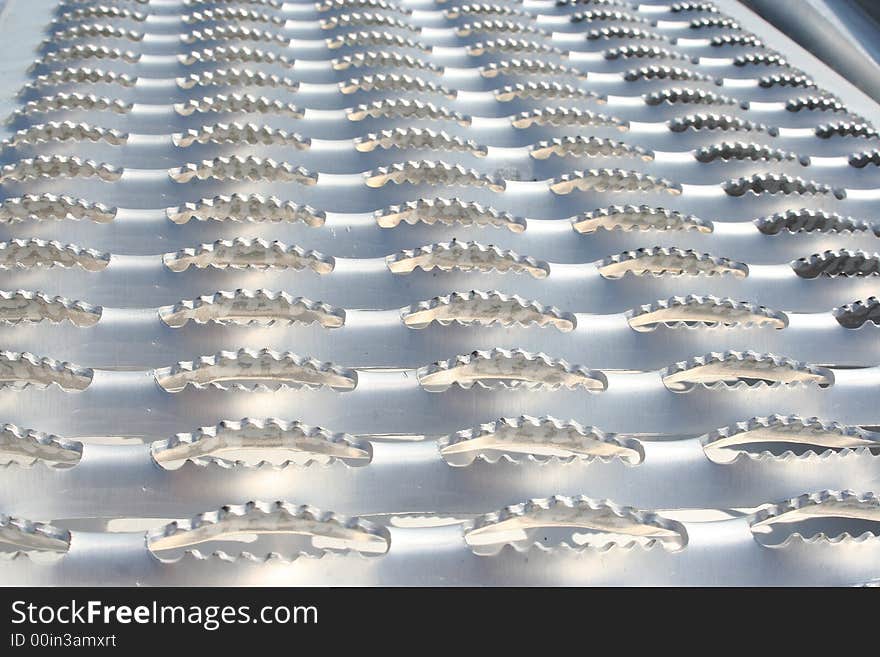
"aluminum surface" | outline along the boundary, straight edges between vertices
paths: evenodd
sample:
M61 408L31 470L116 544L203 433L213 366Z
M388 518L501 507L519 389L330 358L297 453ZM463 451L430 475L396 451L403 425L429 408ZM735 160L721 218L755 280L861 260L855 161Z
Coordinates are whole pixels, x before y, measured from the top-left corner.
M0 14L0 115L8 116L0 141L0 583L33 585L500 584L865 585L880 579L877 500L880 447L880 302L875 298L880 267L880 107L837 74L733 0L710 3L385 1L273 2L10 0Z

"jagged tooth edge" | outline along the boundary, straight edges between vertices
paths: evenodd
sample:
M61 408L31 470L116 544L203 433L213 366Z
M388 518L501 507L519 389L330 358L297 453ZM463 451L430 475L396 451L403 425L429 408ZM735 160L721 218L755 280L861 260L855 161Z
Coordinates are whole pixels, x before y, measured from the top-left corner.
M600 269L610 265L657 256L674 257L684 260L693 258L700 262L711 262L716 268L731 269L742 272L748 275L748 266L744 263L739 262L723 256L716 256L706 253L702 253L689 249L681 249L677 247L653 247L649 248L627 251L607 257L598 263ZM657 272L637 272L627 271L625 275L662 277L668 269ZM700 272L711 275L717 272ZM723 271L717 273L728 273Z
M347 118L351 121L360 121L369 118L379 118L391 115L395 111L401 116L405 117L414 116L419 119L421 115L436 120L448 119L456 122L463 126L470 126L472 122L471 117L449 109L443 106L439 106L429 102L423 102L416 99L396 98L398 99L384 99L358 105L347 109Z
M673 132L683 132L690 128L696 131L704 129L713 130L718 129L724 131L744 131L749 132L753 131L764 132L771 136L779 136L777 127L749 121L733 115L712 113L693 113L682 117L676 117L667 121L668 128Z
M586 73L574 67L545 61L526 58L515 58L489 63L479 69L481 76L485 78L493 78L498 76L537 75L544 75L558 77L569 77L586 78Z
M712 91L681 86L668 88L644 94L643 99L647 105L659 105L665 102L669 104L695 104L718 105L738 105L742 107L748 103L730 96L719 94Z
M714 47L744 45L759 47L763 47L763 43L755 34L747 33L732 33L717 35L710 40L710 45Z
M616 434L605 432L594 426L585 426L573 420L563 421L551 416L544 416L537 418L525 415L521 415L515 418L506 417L452 434L438 440L439 449L498 433L502 427L520 428L527 424L540 427L551 423L556 429L566 429L571 428L584 437L594 436L598 441L639 452L639 461L634 463L627 458L618 454L608 456L602 455L538 456L531 454L517 454L503 451L503 445L486 449L497 453L493 455L483 452L475 455L474 460L480 460L492 465L503 462L518 465L526 463L542 466L548 465L598 462L607 463L618 461L634 466L644 461L644 449L638 440L620 437Z
M88 0L62 0L59 2L59 6L82 6L83 3L88 2ZM147 4L150 0L132 0L132 1L142 5ZM198 0L183 0L184 4ZM231 0L234 1L249 1L247 0Z
M212 219L219 220L246 221L248 218L213 214L210 209L220 206L227 205L231 206L238 203L246 206L255 202L261 206L260 210L263 214L252 219L256 222L267 221L273 222L289 220L287 216L279 216L287 212L294 214L293 221L301 221L312 227L323 225L326 219L326 213L307 205L299 205L292 201L284 201L273 196L268 197L258 194L242 194L234 193L230 195L218 195L211 198L204 198L194 202L188 202L183 205L166 209L166 215L173 223L184 224L193 218L202 221ZM299 215L304 214L309 218L304 218Z
M393 16L388 16L383 12L363 11L355 11L347 13L338 14L327 18L318 20L318 26L323 30L336 30L340 28L359 26L367 27L372 26L380 26L389 29L401 29L418 34L422 32L421 27L412 25Z
M257 96L250 94L242 94L231 93L212 96L205 96L199 99L191 99L185 102L173 104L176 113L182 116L188 116L196 112L204 113L215 112L246 113L259 112L268 114L270 109L279 114L288 114L297 119L302 118L304 112L294 105L277 99L271 99L265 96Z
M301 307L310 312L317 314L322 314L340 319L344 322L345 318L345 310L320 301L314 301L304 297L294 297L283 291L275 292L261 288L253 291L245 289L238 289L233 292L220 290L211 295L203 295L194 299L182 300L169 307L160 310L160 317L167 325L167 316L181 313L185 314L185 320L181 326L191 321L200 324L209 323L219 321L213 318L202 321L192 315L201 307L232 302L241 299L255 299L259 298L272 302L282 300L290 307ZM282 320L288 323L303 323L310 324L321 321L316 318L309 322L304 322L300 319L288 319ZM254 319L245 323L249 326L261 325L260 319ZM272 319L273 323L280 320Z
M828 385L832 385L834 381L833 373L830 369L798 361L784 356L780 356L770 353L760 353L752 351L744 351L728 350L723 352L711 352L703 356L693 357L687 360L679 361L665 368L660 372L663 379L674 374L691 370L711 363L748 362L772 362L774 366L783 369L789 369L825 377L829 379ZM722 381L715 383L694 383L693 386L701 386L707 388L734 388L749 387L743 380L732 384ZM769 387L776 387L786 384L776 383L767 384L761 381L757 385L765 385ZM791 386L798 385L812 385L805 382L801 384L787 384Z
M364 30L356 32L351 32L325 39L326 47L332 50L346 46L351 47L360 46L383 45L398 47L406 47L426 53L430 53L433 48L430 44L404 37L388 32L382 32L375 30Z
M576 108L558 107L543 108L526 111L508 117L514 127L518 129L526 129L535 123L539 124L546 123L552 125L554 121L576 119L592 124L598 123L604 127L615 127L620 131L624 132L629 130L629 122L618 117ZM527 121L528 125L517 125Z
M311 139L294 132L274 128L268 125L260 125L253 123L228 122L219 122L172 135L172 140L175 146L182 147L188 147L196 143L238 143L266 145L291 145L299 149L307 149L311 144Z
M759 523L781 515L785 513L821 505L828 502L854 502L858 504L877 504L877 496L872 492L859 494L849 489L840 491L830 489L826 489L821 491L805 494L776 503L765 504L751 515L751 525ZM805 538L798 532L794 532L779 545L782 547L787 546L793 539L808 543L823 542L837 543L846 540L864 540L865 536L876 539L879 535L867 532L854 539L848 532L844 532L836 537L828 537L822 532L813 537Z
M80 66L68 66L45 74L36 76L24 85L19 92L19 96L24 96L43 87L70 84L118 84L124 87L133 87L137 82L137 77L113 71L109 71L99 68Z
M10 240L0 241L0 256L15 250L26 249L50 249L54 252L54 256L50 255L49 258L52 266L56 265L64 254L72 256L78 265L82 266L82 261L88 259L97 264L101 265L98 269L102 269L109 264L111 257L109 253L100 252L94 249L82 247L72 244L62 244L56 241L48 241L37 238L20 239L14 238ZM20 260L16 257L14 262L8 265L5 268L17 266ZM0 269L5 267L1 264Z
M60 3L56 10L56 14L51 22L52 26L70 22L75 22L88 19L99 18L131 20L142 22L146 20L147 14L123 7L109 5L83 6L66 6Z
M434 185L439 184L484 186L493 191L504 191L507 182L502 178L482 173L475 169L467 168L457 164L451 165L442 162L421 160L395 164L385 167L381 167L365 172L363 176L368 186L374 186L373 179L381 179L381 184L375 182L375 186L383 186L389 182L400 184L408 183L416 185L423 184ZM453 180L448 182L443 179L448 176L452 176Z
M652 24L650 20L644 17L628 11L601 8L576 11L568 16L571 23L609 21L629 23ZM632 5L623 5L629 8L633 8Z
M359 91L417 91L423 93L434 93L444 96L450 100L456 98L458 91L418 77L406 74L390 73L378 73L351 78L338 84L339 91L347 96Z
M834 545L861 544L880 539L880 533L876 534L869 530L859 535L855 536L845 531L835 536L830 537L822 531L810 537L805 537L799 532L794 532L787 537L778 547L783 548L788 548L797 543L809 545L826 544Z
M90 177L95 176L106 182L118 180L122 176L123 170L106 163L100 163L90 159L84 160L75 156L55 155L21 159L3 166L0 170L0 182L6 179L16 182L24 182L31 179L38 178L71 177ZM56 172L47 169L56 167L60 169Z
M270 503L252 501L245 504L223 506L216 510L201 513L187 520L171 522L158 529L147 532L147 546L151 550L151 544L160 539L196 530L204 526L221 524L226 518L244 517L253 514L268 516L285 513L296 519L311 520L361 532L380 538L390 547L390 534L385 527L357 517L347 517L331 512L326 512L309 505L295 506L289 502L277 501ZM324 548L318 550L319 553L338 552L341 551ZM260 560L243 551L242 556ZM196 548L185 552L201 554ZM351 549L342 551L343 553L359 551Z
M536 151L548 150L554 154L562 156L573 154L577 156L616 157L638 157L645 161L653 161L655 156L652 150L606 138L578 136L559 137L540 141L530 146L530 155L534 158L538 158Z
M754 142L736 142L722 141L722 142L701 147L694 151L694 158L701 163L708 163L716 160L761 161L796 161L803 166L808 166L810 162L810 156L768 146Z
M456 197L449 199L437 197L432 199L421 199L414 201L409 201L401 205L393 205L373 213L377 221L390 215L402 215L400 220L412 226L422 222L430 224L438 222L445 225L453 225L457 223L478 225L482 223L497 227L506 227L515 232L523 232L527 226L526 219L471 201L465 201ZM444 211L455 208L465 213L475 213L485 220L467 218L458 213L453 217L448 216ZM419 211L434 212L433 221L424 221L419 215Z
M742 67L749 66L772 66L789 67L790 65L783 55L774 51L769 52L751 52L736 56L733 62L734 66Z
M838 99L827 96L807 95L788 99L786 102L786 110L792 112L798 112L805 109L809 111L819 111L848 112L847 108Z
M663 80L678 81L688 80L686 81L712 82L720 87L723 80L683 67L653 64L632 68L622 73L623 79L628 82Z
M755 174L751 176L726 180L722 183L722 187L727 194L737 197L750 192L757 195L763 194L778 195L833 195L840 200L846 197L846 189L841 187L834 187L830 185L785 174Z
M65 47L43 53L40 57L34 60L28 69L28 73L32 74L42 69L49 69L54 65L77 61L82 61L95 59L100 60L119 61L129 64L134 64L140 61L141 53L114 47L77 44L72 46Z
M207 456L189 457L184 464L174 472L181 472L181 478L185 477L183 471L188 468L207 469L218 469L224 472L238 471L259 472L269 471L274 472L280 472L290 470L314 469L319 468L329 469L341 465L346 468L353 467L335 458L331 458L328 463L311 457L301 461L295 461L290 459L277 463L264 460L254 463L249 463L239 459L231 460L223 457Z
M724 28L733 30L737 30L741 29L739 24L733 19L729 17L720 15L692 19L689 23L689 29L717 28Z
M676 222L680 223L679 230L695 230L709 232L713 232L714 226L711 221L702 219L693 215L688 215L675 210L645 205L636 206L632 205L613 205L605 208L601 208L571 217L572 226L582 222L604 217L648 215L650 217L662 217L667 219L667 225ZM644 230L663 230L663 228L657 228L655 223L635 223L629 226L618 223L612 226L610 230L620 230L626 232ZM609 230L604 226L600 226L596 229Z
M220 156L210 160L203 160L198 163L188 163L184 166L168 169L168 176L177 183L187 183L194 179L201 180L272 180L269 176L283 176L305 185L311 185L317 183L318 175L300 166L295 166L287 162L278 162L273 159L254 156L234 156ZM243 168L254 167L260 171L242 173ZM238 171L230 170L225 172L225 168L238 168Z
M99 223L107 223L116 218L116 208L110 208L99 203L94 203L64 195L45 194L28 194L18 197L9 197L0 202L0 223L22 221L30 217L35 217L39 220L54 218L60 220L69 216L76 220L88 218ZM64 213L62 217L53 210L44 217L38 216L37 212L26 210L16 213L13 208L18 209L32 203L44 203L64 206Z
M459 25L455 28L457 36L462 37L470 36L473 34L501 32L514 34L527 33L545 36L550 36L545 30L509 20L487 19L489 20L478 20Z
M862 250L840 249L838 250L828 250L795 260L790 263L796 274L800 276L814 278L824 275L835 277L841 276L846 277L864 275L867 273L860 271L853 273L839 270L841 268L845 268L850 259L863 259L870 267L867 274L873 274L880 273L880 253L870 253ZM825 264L832 264L837 266L838 270L827 272L822 271Z
M178 55L178 61L185 66L191 66L198 63L211 64L223 62L250 62L255 63L278 64L291 69L295 64L295 60L289 58L285 55L246 46L218 46L211 48L204 48L200 50L192 50Z
M80 324L72 320L69 315L70 311L87 314L96 317L92 325L101 319L103 307L76 300L72 300L63 296L50 296L38 291L17 290L13 291L0 290L0 300L11 301L19 298L25 301L34 301L44 307L49 306L61 306L69 314L63 318L59 322L67 319L75 325L80 326ZM44 317L37 321L47 320L52 321L50 317ZM10 321L0 320L0 324ZM19 320L24 323L28 320Z
M793 233L822 233L845 234L867 231L873 232L876 236L880 236L880 227L871 222L842 215L838 213L804 208L796 210L788 210L761 217L754 220L755 225L763 234L774 235L786 230Z
M782 321L787 328L790 320L785 313L752 302L738 301L728 297L719 297L712 295L694 295L690 294L686 296L673 296L642 305L630 310L625 313L629 320L653 312L679 306L689 306L693 304L710 304L716 307L728 308L735 311L747 311L753 315L757 315L759 319L746 322L724 322L724 317L719 316L718 321L694 320L681 320L673 322L661 322L654 325L654 329L661 324L671 328L697 328L688 325L694 323L702 325L724 324L746 328L753 326L761 326L769 323L773 320Z
M210 8L194 10L181 16L182 22L186 24L194 24L210 22L250 22L279 25L283 25L285 19L277 15L239 7L210 7Z
M274 562L284 565L292 564L301 559L326 560L334 558L359 559L366 562L373 557L359 552L353 548L343 550L326 548L316 549L302 548L294 554L283 554L273 551L261 557L245 550L237 555L228 553L222 550L206 553L196 548L185 550L181 557L175 560L159 559L163 563L186 564L190 561L207 562L217 561L229 564L241 564L245 563L260 564L270 564Z
M217 240L212 243L201 244L196 247L190 247L163 255L163 262L167 267L172 264L197 258L202 255L211 255L218 248L249 248L256 244L269 253L275 245L284 255L294 254L298 257L313 263L327 265L332 270L335 266L335 258L314 250L306 250L296 245L286 245L277 241L270 242L259 238L236 238L232 240ZM261 265L257 264L235 265L219 264L211 262L205 267L224 268L239 268L264 267L273 268L272 264ZM182 272L192 266L204 268L189 262ZM310 266L306 264L302 268Z
M549 275L550 269L548 264L533 257L520 255L510 249L502 249L493 245L486 246L475 241L461 242L454 241L437 243L400 251L386 258L386 263L389 264L436 254L453 253L456 247L462 247L466 252L475 250L481 253L490 253L497 258L511 263L511 267L540 270ZM438 267L438 265L430 263L424 263L430 266L426 269L422 264L417 267L427 271ZM486 271L492 271L497 270L496 266L486 264ZM456 264L449 267L453 270L461 266ZM473 268L480 269L480 262Z
M670 8L671 13L692 12L704 12L712 14L716 14L720 13L720 9L712 2L690 1L683 1L679 2L675 2Z
M600 104L607 103L607 97L598 94L590 90L586 90L572 85L555 82L539 81L531 81L509 85L493 90L494 97L500 102L511 102L514 98L527 99L565 98L570 99L591 99Z
M666 519L654 512L637 509L633 507L619 505L607 499L597 500L584 496L572 497L557 495L549 498L533 499L526 502L507 506L498 511L485 514L473 520L465 530L465 535L474 530L492 526L506 520L526 516L533 508L548 509L558 505L568 508L583 506L591 510L607 509L616 515L642 525L648 525L679 532L682 542L682 549L687 543L688 538L684 526L680 523ZM506 548L521 553L537 549L546 552L554 552L560 548L578 552L589 550L605 552L615 548L627 551L635 547L641 547L647 550L663 547L661 541L653 539L644 543L634 539L630 541L610 541L600 546L572 545L565 540L557 547L549 547L536 542L523 547L516 547L508 542L501 544L493 556L499 554Z
M863 168L870 164L876 166L880 166L880 150L873 148L875 149L864 150L852 153L848 157L848 161L850 165L856 168Z
M59 30L53 31L43 40L42 45L47 45L51 46L60 42L75 40L83 38L119 38L139 42L144 38L144 33L133 30L128 30L105 24L92 23L94 24L82 24Z
M820 138L829 138L833 136L840 136L861 137L870 139L874 139L880 136L877 131L868 123L864 121L834 121L829 123L821 124L815 128L815 134Z
M354 139L355 146L366 145L371 150L380 147L384 149L420 149L440 151L463 151L479 157L484 157L488 152L487 147L472 140L450 135L444 131L436 131L429 129L413 127L406 127L374 132Z
M306 439L318 437L329 443L342 444L367 452L372 460L372 445L349 434L332 432L320 426L308 425L297 420L289 421L272 417L264 419L246 417L238 421L224 420L217 425L201 427L192 432L178 433L167 439L154 442L151 446L151 451L154 455L183 445L190 445L215 438L220 431L237 432L249 429L262 429L271 426L283 432L298 429ZM277 464L262 460L253 465L241 460L233 460L207 455L187 458L186 462L198 467L216 467L226 470L238 469L257 470L265 469L282 470L289 468L330 467L339 461L347 467L351 467L338 457L329 457L329 462L325 463L311 457L299 463L289 459Z
M420 381L423 377L433 374L446 371L478 361L486 361L509 360L521 355L526 361L539 363L546 369L555 370L597 381L607 388L607 376L600 370L593 370L580 365L572 365L564 359L555 359L542 352L532 353L519 348L513 349L494 348L490 350L477 350L467 354L461 354L446 360L436 361L419 369L417 374ZM549 384L538 382L532 384L525 382L525 386L532 385L555 388L568 387L564 384ZM479 384L479 380L472 383L464 383L458 382L455 384L468 388ZM579 387L578 383L572 387Z
M491 39L468 46L468 55L476 57L489 53L520 53L524 52L537 53L555 54L563 57L567 56L567 52L560 49L554 46L542 43L536 40L508 38L501 38L497 39Z
M635 27L614 25L598 28L594 28L585 34L586 40L611 39L641 39L657 41L671 42L671 38L658 32L654 32Z
M870 322L876 324L880 322L880 299L872 296L864 300L857 300L851 303L837 307L832 311L835 318L843 327L850 329L858 329ZM873 314L876 318L871 318ZM854 321L858 321L857 325Z
M816 83L810 78L802 73L777 73L761 76L758 81L758 86L762 88L782 87L805 88L818 88Z
M39 535L52 540L56 540L64 542L69 548L71 535L69 531L43 522L36 522L21 518L0 513L0 529L5 528L9 528L23 534ZM7 558L16 559L22 557L27 557L28 553L32 551L27 549L19 549L7 556Z
M444 73L444 68L422 58L390 51L364 51L338 57L330 61L335 70L342 71L351 68L387 68L394 67L423 70L429 71L436 74Z
M112 145L119 145L125 143L128 139L128 134L114 129L108 129L97 126L93 126L84 122L75 123L71 121L51 121L44 123L36 124L20 130L4 140L2 146L13 148L24 145L31 145L49 143L57 141L86 141L97 142L103 140Z
M447 295L441 295L413 304L402 309L401 313L404 320L411 315L421 312L449 306L458 303L466 303L477 300L482 301L488 301L492 300L503 303L511 302L517 304L520 310L530 310L537 314L541 317L570 322L576 328L576 318L574 314L562 311L556 306L548 306L534 300L529 300L515 294L509 295L493 289L485 292L478 290L472 290L465 292L453 292ZM503 326L516 325L529 326L535 324L540 324L539 320L530 320L526 322L519 320L510 320L503 317L495 317L490 321L489 325L497 323ZM464 325L472 324L472 321L456 319L446 319L442 320L431 320L443 324L454 323Z
M557 545L548 546L538 541L526 545L503 543L498 544L490 551L481 546L480 556L487 558L500 558L507 554L519 556L535 553L553 556L559 558L563 555L572 555L577 556L589 553L602 555L617 552L628 553L636 551L647 554L657 550L664 554L671 551L664 547L661 541L653 539L642 542L634 539L625 541L620 539L610 540L606 543L587 544L583 545L577 544L573 545L563 538Z
M320 13L337 10L342 11L346 11L357 8L370 8L401 13L405 15L411 14L411 10L402 7L392 2L385 2L385 0L320 0L316 5L316 10ZM279 7L282 5L279 0Z
M607 60L632 59L671 59L683 61L688 61L695 65L699 62L693 57L675 49L656 46L649 46L642 44L636 45L626 45L603 49L602 56Z
M587 169L563 175L550 181L550 189L555 193L565 195L576 189L587 191L592 191L596 186L584 188L583 184L590 180L598 179L602 181L600 184L607 186L607 191L633 191L654 192L665 191L676 195L681 194L682 190L681 184L659 177L634 171L614 168L615 169ZM633 190L629 188L635 182L637 189Z
M485 16L489 15L504 16L515 16L527 18L531 16L529 13L500 4L491 4L483 2L476 2L472 3L452 6L443 12L446 19L454 19L464 16Z
M585 3L584 0L555 0L555 6L559 8L579 7L584 4L588 4L604 6L612 6L624 8L632 7L631 6L628 0L587 0Z
M273 74L232 67L227 69L219 69L191 74L187 76L176 78L176 84L182 89L189 90L197 87L214 86L227 86L231 84L244 84L253 85L258 82L261 87L266 86L273 88L281 88L294 92L299 89L300 83L289 78Z
M199 42L229 40L236 40L257 41L288 46L290 40L281 33L235 25L221 25L216 27L209 27L181 34L179 38L182 43L189 45Z
M83 449L83 445L80 441L69 440L55 435L42 432L31 429L23 429L14 424L9 423L5 423L0 426L0 433L5 433L10 435L16 440L25 443L35 444L39 447L43 447L47 446L66 451L73 452L81 456ZM34 456L34 465L45 461L38 456Z
M357 383L357 373L354 369L338 366L328 361L320 361L316 358L300 356L291 352L280 352L266 348L258 350L243 348L236 351L220 351L208 356L202 356L197 360L179 361L172 366L153 370L154 378L158 381L175 376L184 376L202 369L223 365L234 364L244 356L258 360L266 355L277 363L286 362L305 369L309 369L320 374L332 374ZM226 389L226 384L214 383L202 384L186 381L183 387L191 386L197 389L212 388ZM294 387L319 388L330 384L320 383L314 384L306 383L297 383ZM247 390L268 387L257 384L253 386L234 385L230 386ZM1 357L4 352L0 352Z
M6 119L6 123L12 123L16 118L27 117L31 113L46 113L58 111L74 110L83 108L89 111L97 111L108 110L121 114L130 112L133 107L132 103L93 94L67 93L60 93L49 96L44 96L36 100L29 101L24 105L14 110Z
M93 381L94 369L82 367L66 361L59 361L49 357L39 357L29 352L15 352L6 350L0 352L0 362L11 363L25 363L29 368L44 372L48 372L63 380L65 374L71 378L86 379L86 384L80 389L85 389ZM16 387L23 380L25 387L32 384L28 379L17 379L10 382L0 383L0 388L10 386ZM63 389L68 390L57 381L53 380L48 385L54 383Z
M774 414L769 416L753 417L747 420L713 430L699 438L705 450L712 449L708 445L720 439L731 437L757 429L778 426L800 425L806 428L817 427L822 430L860 438L866 440L876 440L871 433L857 426L846 425L836 422L825 422L816 417L805 418L797 415L784 415ZM826 448L820 452L811 447L798 455L789 448L778 454L766 449L757 452L727 447L722 448L736 452L734 458L724 464L735 464L744 460L761 462L770 461L786 462L793 461L824 461L852 456L878 456L871 449L880 449L880 441L876 448L865 445L854 448ZM809 439L805 439L804 444L809 444Z
M825 464L833 460L846 459L853 457L876 458L877 454L871 451L873 448L866 446L855 448L842 448L838 450L829 447L823 451L819 452L811 448L800 453L796 453L790 449L777 453L766 450L755 452L737 451L732 459L723 461L723 465L738 465L744 461L760 463L808 463Z

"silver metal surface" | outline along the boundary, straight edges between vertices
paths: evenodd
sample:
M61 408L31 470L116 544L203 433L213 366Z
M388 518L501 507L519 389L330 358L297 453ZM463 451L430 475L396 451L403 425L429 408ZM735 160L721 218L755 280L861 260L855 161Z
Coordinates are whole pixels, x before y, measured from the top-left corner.
M0 140L0 583L34 585L390 584L500 585L639 584L734 585L869 584L880 578L876 490L880 476L880 304L875 297L880 273L880 110L874 101L734 0L711 3L386 1L274 2L10 0L0 14L0 114L8 117Z

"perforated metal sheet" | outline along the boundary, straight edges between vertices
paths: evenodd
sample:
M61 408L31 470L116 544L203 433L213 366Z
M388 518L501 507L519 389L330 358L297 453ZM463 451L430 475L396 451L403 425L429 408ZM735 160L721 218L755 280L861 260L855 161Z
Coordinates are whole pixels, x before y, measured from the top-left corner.
M0 113L7 117L0 156L0 476L0 583L42 585L417 584L871 584L880 576L877 407L880 304L873 297L880 272L877 105L736 2L660 4L617 1L490 3L365 0L290 3L183 0L10 2L0 15Z

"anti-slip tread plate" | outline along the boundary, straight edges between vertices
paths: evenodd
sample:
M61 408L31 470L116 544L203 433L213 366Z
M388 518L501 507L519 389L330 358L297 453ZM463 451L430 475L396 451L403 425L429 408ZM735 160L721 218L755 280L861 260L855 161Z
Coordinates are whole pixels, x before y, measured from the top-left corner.
M12 0L0 15L3 132L0 183L0 581L27 584L867 584L880 577L876 497L880 368L876 282L880 267L878 107L867 97L733 0L710 3L551 2L493 3L363 0L310 3L105 0L24 3Z

